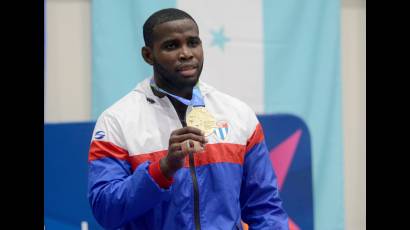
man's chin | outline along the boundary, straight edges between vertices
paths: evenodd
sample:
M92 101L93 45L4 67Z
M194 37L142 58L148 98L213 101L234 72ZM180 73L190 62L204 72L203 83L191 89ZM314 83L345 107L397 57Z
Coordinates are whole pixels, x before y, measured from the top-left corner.
M184 87L191 87L195 86L199 79L199 76L194 75L192 76L179 76L178 79L178 84Z

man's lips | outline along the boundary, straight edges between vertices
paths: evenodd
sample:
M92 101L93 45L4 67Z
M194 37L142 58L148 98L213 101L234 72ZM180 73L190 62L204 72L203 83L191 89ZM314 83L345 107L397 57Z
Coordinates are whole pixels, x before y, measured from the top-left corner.
M197 69L198 68L194 65L184 65L186 66L181 66L177 68L177 73L178 71L181 75L189 77L194 75L196 73Z

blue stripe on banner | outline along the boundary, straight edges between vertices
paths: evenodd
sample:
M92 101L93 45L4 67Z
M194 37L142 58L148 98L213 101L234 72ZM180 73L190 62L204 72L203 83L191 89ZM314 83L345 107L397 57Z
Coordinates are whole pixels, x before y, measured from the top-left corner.
M103 111L134 88L138 82L147 77L152 75L152 67L145 63L141 56L141 49L144 45L142 28L143 24L150 14L162 8L176 7L176 0L153 0L149 1L135 0L94 0L92 3L92 95L92 119L96 120Z
M340 0L300 0L276 1L265 0L263 4L265 59L264 65L265 79L264 97L266 113L289 113L300 117L304 120L311 131L312 139L312 145L314 208L314 225L315 230L344 229L343 152L342 146L340 70Z

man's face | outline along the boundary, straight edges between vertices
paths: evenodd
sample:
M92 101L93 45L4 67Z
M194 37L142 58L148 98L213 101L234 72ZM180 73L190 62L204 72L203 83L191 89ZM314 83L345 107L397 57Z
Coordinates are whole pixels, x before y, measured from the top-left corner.
M170 87L177 89L181 89L194 86L197 82L201 73L203 64L203 53L202 44L199 35L198 29L195 23L189 19L182 19L166 22L155 26L153 32L153 38L152 57L154 70L157 76L162 83Z

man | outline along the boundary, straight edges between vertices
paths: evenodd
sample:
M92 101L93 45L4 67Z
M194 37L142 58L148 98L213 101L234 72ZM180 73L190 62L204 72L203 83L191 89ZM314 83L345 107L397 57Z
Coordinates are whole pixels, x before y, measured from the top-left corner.
M155 13L148 18L143 27L145 44L142 50L142 56L147 63L153 66L154 76L138 84L135 89L101 114L96 124L90 148L89 159L89 200L94 216L103 227L113 229L242 229L241 220L248 224L251 229L288 229L288 219L279 196L276 178L269 159L262 129L253 111L241 101L220 92L199 80L203 64L203 52L198 27L194 19L185 12L175 9L164 9Z

